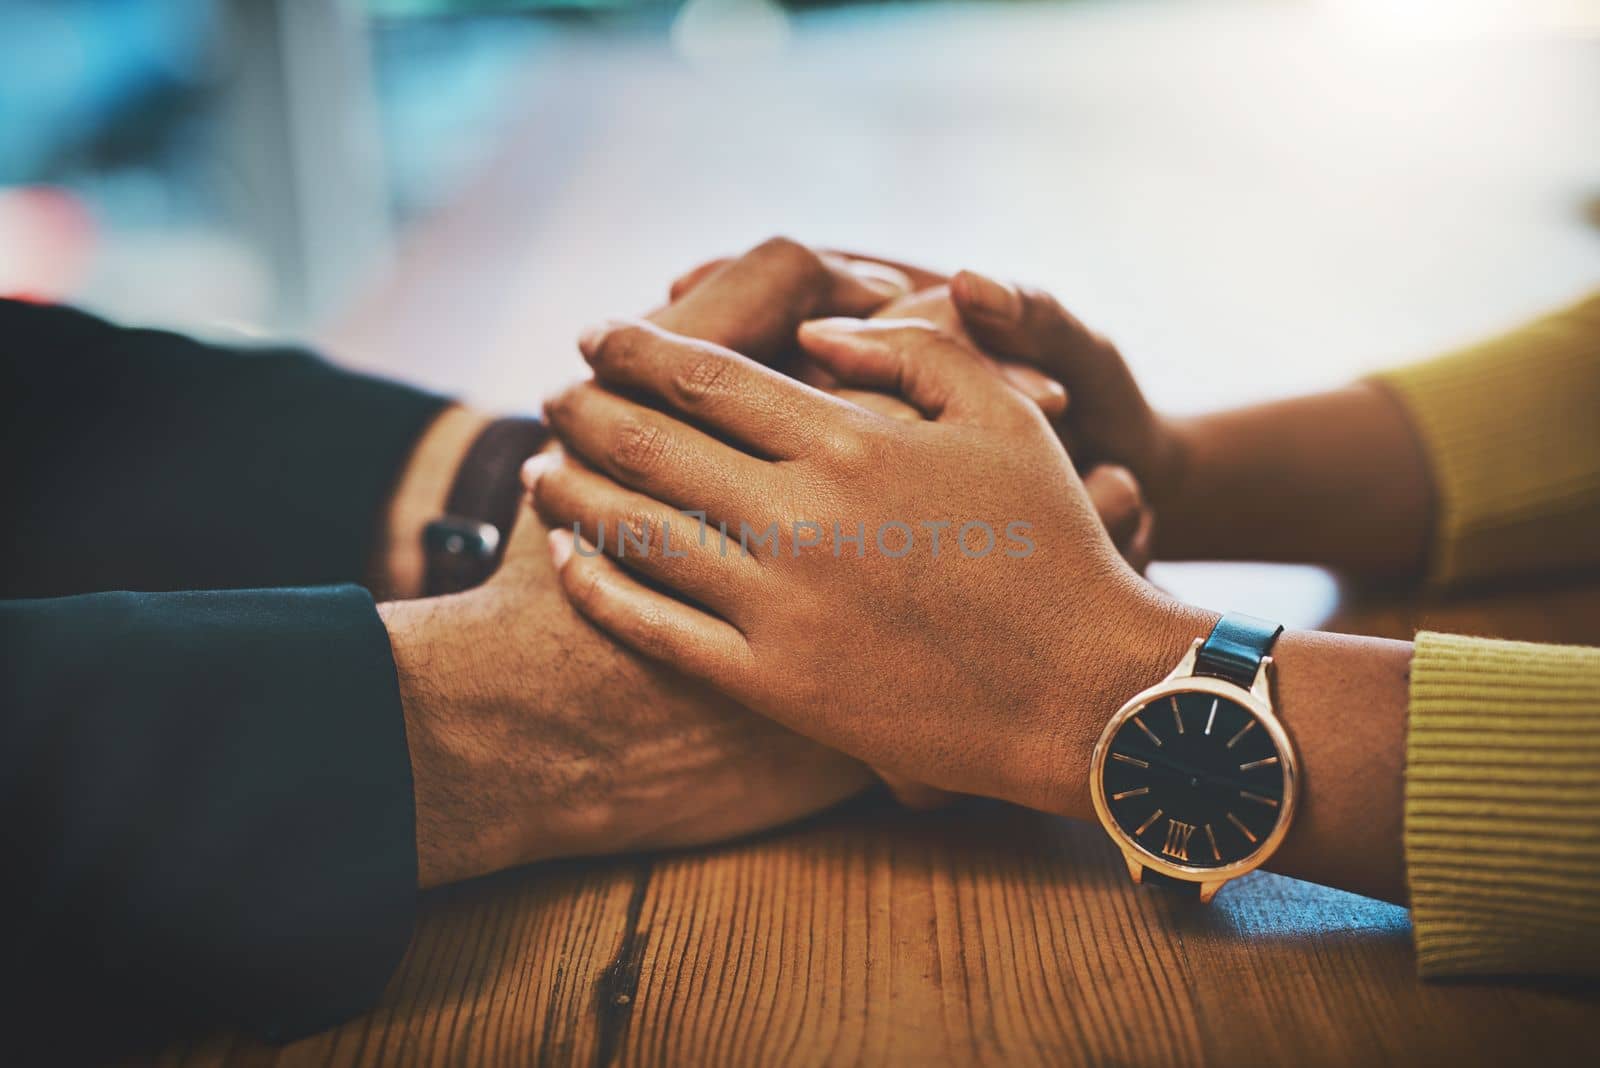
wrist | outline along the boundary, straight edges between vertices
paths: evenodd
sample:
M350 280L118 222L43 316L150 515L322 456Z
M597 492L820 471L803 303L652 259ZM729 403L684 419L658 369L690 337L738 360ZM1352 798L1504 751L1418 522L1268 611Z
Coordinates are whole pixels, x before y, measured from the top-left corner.
M498 677L475 662L480 650L491 648L472 595L379 604L378 613L388 631L395 666L412 774L419 884L423 889L482 875L539 858L537 845L518 835L495 803L494 770L504 761L492 711L498 696L482 686L480 680Z
M369 573L371 588L382 601L419 597L423 591L425 560L422 536L425 525L444 511L448 494L469 447L490 420L488 415L454 404L441 412L423 432L401 472L386 508Z
M1154 508L1168 507L1182 495L1184 484L1197 452L1196 435L1203 433L1202 420L1197 418L1170 418L1153 413L1154 433L1143 475L1145 495Z
M1128 594L1094 624L1093 633L1106 636L1092 645L1083 642L1081 631L1072 648L1065 648L1055 661L1060 666L1039 706L1042 713L1036 728L1013 766L1023 771L1007 792L1007 798L1032 808L1080 819L1094 818L1087 782L1092 751L1110 717L1132 697L1168 676L1197 638L1203 638L1215 623L1219 614L1182 603L1130 575Z
M1154 514L1154 554L1157 559L1189 559L1206 554L1200 548L1207 518L1215 509L1228 507L1216 497L1214 472L1221 454L1218 447L1220 429L1210 415L1179 418L1158 418L1162 425L1150 482L1145 492Z
M441 606L433 601L382 602L376 608L387 630L394 662L411 768L419 885L426 888L464 877L440 850L439 817L445 792L441 754L448 750L442 742L449 723L455 721L458 700L447 678L441 678L433 668L449 659L448 652L439 648L440 633L449 627L440 627L436 618Z
M546 859L606 851L619 837L607 792L594 784L610 784L617 772L609 750L594 740L590 726L594 677L610 678L626 669L626 661L606 645L595 646L580 620L567 613L564 596L524 571L512 577L504 569L486 585L461 594L379 604L378 612L389 633L412 773L419 883L424 889ZM565 649L564 666L579 670L552 670L549 649Z

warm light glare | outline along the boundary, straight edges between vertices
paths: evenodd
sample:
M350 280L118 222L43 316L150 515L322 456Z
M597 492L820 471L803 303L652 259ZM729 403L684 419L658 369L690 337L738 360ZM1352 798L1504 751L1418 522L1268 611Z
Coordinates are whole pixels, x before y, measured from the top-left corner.
M1556 32L1561 33L1600 33L1600 0L1324 0L1324 6L1338 17L1371 32L1389 36L1420 38L1444 38L1498 34Z

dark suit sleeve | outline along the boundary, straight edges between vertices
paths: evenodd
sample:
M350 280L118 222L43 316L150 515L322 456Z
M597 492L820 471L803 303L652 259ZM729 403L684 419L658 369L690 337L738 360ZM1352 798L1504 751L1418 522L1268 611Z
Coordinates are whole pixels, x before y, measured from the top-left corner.
M5 865L0 884L7 932L0 967L10 1041L29 1024L79 1020L82 1026L52 1029L53 1040L152 1038L213 1024L237 1024L283 1038L319 1029L370 1007L407 946L417 886L410 767L388 638L367 592L349 583L361 580L383 504L416 439L444 402L405 387L341 371L304 352L278 348L243 353L156 331L121 329L73 311L0 302L0 489L6 537L0 561L0 806Z
M208 1025L241 1025L278 1039L315 1031L372 1007L405 950L411 933L417 879L409 760L388 637L365 590L348 587L155 594L114 593L0 603L0 817L4 823L6 952L0 956L0 980L10 1009L28 1009L21 1028L48 1022L48 1048L89 1038L147 1042ZM81 1029L58 1029L62 1020L80 1020Z
M275 587L362 581L384 503L415 441L444 404L443 399L394 383L340 370L303 351L283 348L232 349L153 330L124 329L67 309L0 301L0 488L8 512L6 552L0 553L0 597L45 597L110 589L165 590Z

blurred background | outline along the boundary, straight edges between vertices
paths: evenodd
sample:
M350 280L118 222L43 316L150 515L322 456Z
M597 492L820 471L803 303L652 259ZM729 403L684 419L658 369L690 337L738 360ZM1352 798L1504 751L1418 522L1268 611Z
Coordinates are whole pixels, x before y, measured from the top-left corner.
M1501 327L1600 284L1600 0L1386 0L884 3L712 0L3 0L0 4L0 293L74 302L120 319L206 333L305 336L346 362L456 393L495 409L527 408L582 370L572 340L584 323L659 303L672 276L706 257L736 251L774 233L949 268L972 266L1048 286L1082 317L1116 338L1160 405L1191 410L1317 387Z

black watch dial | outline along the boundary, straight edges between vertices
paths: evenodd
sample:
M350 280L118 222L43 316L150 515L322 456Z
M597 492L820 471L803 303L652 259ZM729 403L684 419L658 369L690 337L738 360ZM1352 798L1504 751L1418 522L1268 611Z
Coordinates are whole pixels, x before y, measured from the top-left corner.
M1214 869L1247 859L1268 839L1282 814L1286 782L1284 760L1267 728L1244 706L1227 698L1198 691L1158 697L1125 721L1109 744L1102 773L1105 803L1116 824L1145 850L1174 864Z

